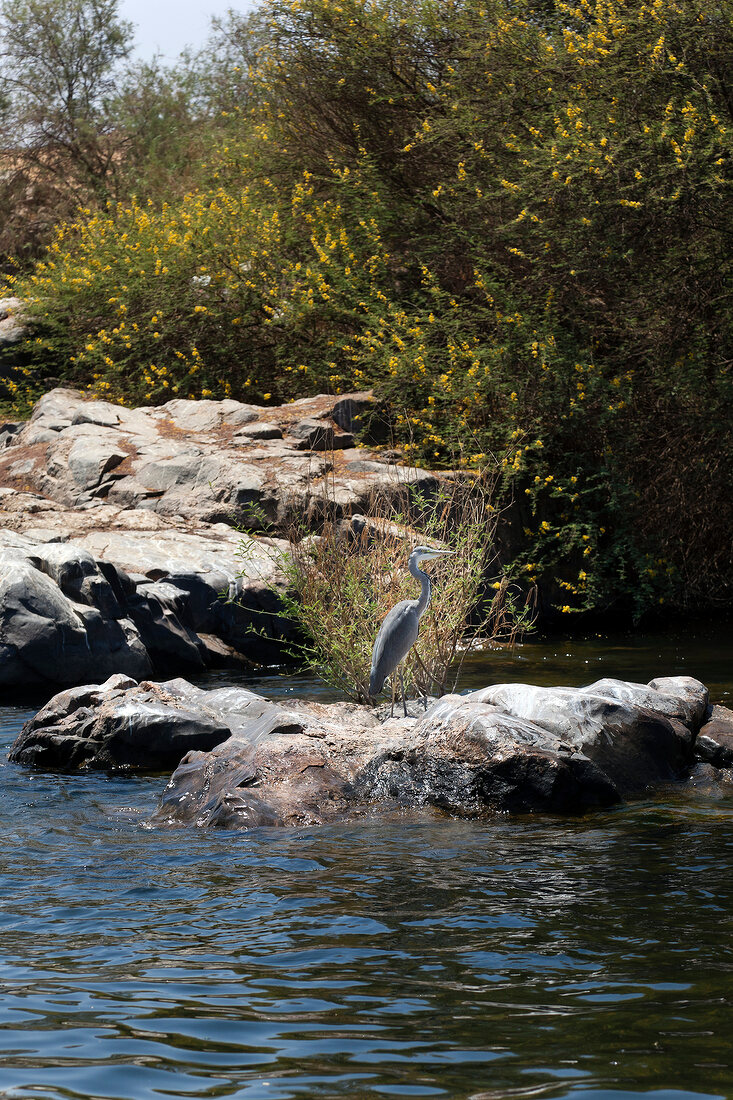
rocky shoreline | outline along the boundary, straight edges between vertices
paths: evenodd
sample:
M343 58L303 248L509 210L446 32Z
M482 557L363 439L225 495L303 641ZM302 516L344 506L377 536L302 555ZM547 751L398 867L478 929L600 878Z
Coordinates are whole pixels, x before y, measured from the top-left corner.
M129 409L62 388L44 395L26 424L0 424L0 690L51 689L123 673L136 679L197 672L205 668L280 662L292 627L278 615L282 583L277 561L293 528L316 532L323 518L324 493L336 518L345 520L365 509L373 495L400 497L411 491L434 492L439 476L391 463L385 455L355 446L353 431L373 403L370 394L316 397L269 409L233 401L172 401L162 407Z
M0 693L62 688L22 730L9 759L31 767L71 771L98 768L174 772L155 816L156 823L236 827L310 825L403 809L475 817L498 812L580 813L665 787L724 792L733 785L733 712L709 705L705 686L689 677L660 678L644 685L606 679L581 689L502 685L435 700L426 712L414 704L408 718L349 703L273 702L242 688L200 689L181 677L212 668L276 663L292 638L292 625L279 614L283 579L278 564L293 531L318 533L326 505L336 520L351 525L376 493L403 501L413 491L429 495L439 489L442 476L397 465L385 454L354 446L354 428L371 406L370 394L314 398L267 410L233 401L172 401L158 408L127 409L68 390L54 390L40 400L27 424L0 424Z
M433 701L427 710L413 703L408 717L389 717L389 710L348 703L325 704L295 700L277 704L242 688L201 689L180 678L161 683L139 682L117 673L104 684L72 688L56 695L24 728L10 752L10 761L39 768L70 770L89 769L174 770L153 820L155 824L249 828L257 826L308 826L401 810L419 810L472 818L503 812L577 814L672 786L678 790L733 791L733 711L709 704L705 685L689 677L662 677L643 685L608 679L580 688L547 688L507 683Z

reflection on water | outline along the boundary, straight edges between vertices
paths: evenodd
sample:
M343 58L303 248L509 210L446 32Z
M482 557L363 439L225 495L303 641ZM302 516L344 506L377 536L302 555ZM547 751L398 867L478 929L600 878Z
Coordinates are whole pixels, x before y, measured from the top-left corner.
M631 634L599 635L569 639L531 639L510 649L494 649L470 654L465 660L459 677L458 690L468 690L502 682L525 682L551 686L580 686L605 677L610 677L645 683L658 676L686 675L702 680L709 688L711 701L733 706L733 627L706 626L691 630L642 635ZM317 697L325 701L340 698L338 693L306 673L282 675L280 670L273 670L270 674L254 673L244 676L238 671L209 674L200 684L237 683L268 696L300 696Z
M710 626L684 631L671 631L654 635L592 635L586 638L530 641L515 648L472 656L467 660L460 687L478 687L487 682L528 682L549 685L580 686L607 676L644 683L656 677L685 675L702 680L710 690L711 701L730 705L733 692L733 624L727 627Z
M0 1097L143 1100L161 1097L428 1097L689 1100L733 1095L731 914L733 902L733 802L642 802L571 821L548 817L498 818L487 823L413 817L310 830L150 830L146 824L163 784L157 777L44 775L6 764L0 770L2 784L0 930ZM638 679L679 672L701 676L724 702L733 688L731 648L718 645L688 658L646 638L638 645L595 642L530 647L471 660L463 686L508 679L581 684L609 674ZM9 745L24 715L17 708L0 708L3 742ZM294 685L260 678L257 689L284 694ZM314 684L302 678L294 693L314 694Z

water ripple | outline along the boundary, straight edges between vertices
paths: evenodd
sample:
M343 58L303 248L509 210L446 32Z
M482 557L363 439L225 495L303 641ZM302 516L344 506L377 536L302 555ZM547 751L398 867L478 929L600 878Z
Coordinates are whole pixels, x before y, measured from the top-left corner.
M263 829L247 833L149 829L146 825L164 783L160 778L42 775L3 764L0 828L0 1097L28 1100L146 1100L188 1097L281 1100L297 1097L441 1096L477 1100L543 1097L558 1100L710 1100L733 1095L733 1056L730 1052L733 803L680 803L653 800L571 821L541 817L473 822L410 818L310 830ZM0 730L7 744L17 733L24 714L0 707Z

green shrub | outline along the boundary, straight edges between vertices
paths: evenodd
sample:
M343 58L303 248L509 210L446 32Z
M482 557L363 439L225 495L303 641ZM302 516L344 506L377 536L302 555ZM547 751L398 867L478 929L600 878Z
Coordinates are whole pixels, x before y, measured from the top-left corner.
M733 51L732 9L708 0L590 0L579 7L557 1L464 0L454 4L376 0L270 0L257 24L246 105L190 194L166 204L131 200L66 225L32 278L13 281L13 291L34 300L40 328L26 350L38 383L47 372L123 402L160 402L172 395L280 401L321 390L374 389L391 413L393 433L413 462L477 468L504 454L505 493L523 497L522 564L565 614L621 606L635 615L666 602L679 607L730 599L733 583L729 533L733 526L733 432L730 336L731 109L726 80Z

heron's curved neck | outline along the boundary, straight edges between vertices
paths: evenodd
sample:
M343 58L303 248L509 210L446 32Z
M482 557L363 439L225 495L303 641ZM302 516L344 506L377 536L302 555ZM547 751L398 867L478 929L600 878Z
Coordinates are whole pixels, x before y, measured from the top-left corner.
M408 564L410 573L421 583L421 594L417 602L417 609L419 617L422 617L428 606L431 594L431 582L429 576L421 570L416 562L410 560Z

